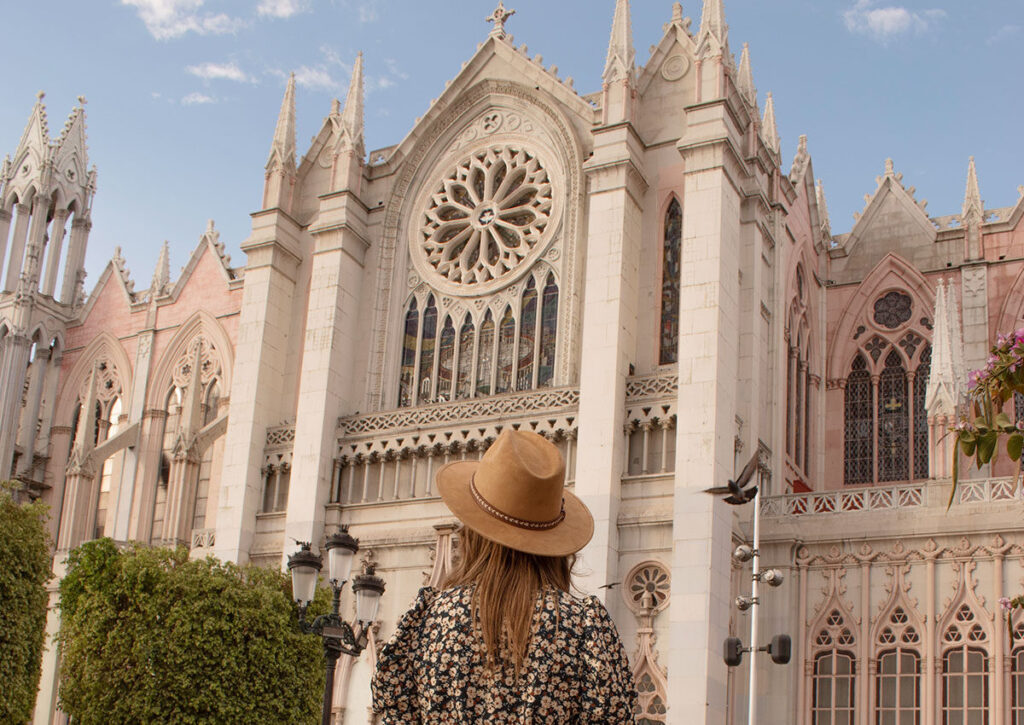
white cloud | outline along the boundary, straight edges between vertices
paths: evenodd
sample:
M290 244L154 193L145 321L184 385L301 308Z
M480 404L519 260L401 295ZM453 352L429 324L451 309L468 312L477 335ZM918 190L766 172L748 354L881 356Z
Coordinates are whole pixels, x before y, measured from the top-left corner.
M376 21L378 18L377 4L376 0L370 0L367 2L360 3L358 7L358 19L360 23L368 23Z
M181 105L196 105L216 103L216 98L199 92L193 92L183 97L181 100Z
M336 90L340 88L340 85L323 66L310 67L308 66L301 66L294 71L296 83L300 86L311 89L330 90Z
M1020 34L1022 29L1021 26L1010 24L1001 27L986 40L988 45L994 45Z
M309 7L307 0L261 0L257 8L258 15L262 17L283 18L288 18L294 15L307 11Z
M234 33L244 24L240 19L230 17L224 13L214 14L199 14L205 0L121 0L122 4L136 8L139 16L152 36L160 41L179 37L193 31L200 35Z
M885 42L906 32L920 33L928 30L937 22L947 16L943 9L928 9L918 12L899 6L876 7L876 0L857 0L853 7L843 13L844 23L849 31L867 35L880 42Z
M189 66L185 69L190 73L206 80L228 80L240 82L244 82L255 81L239 68L235 62L225 63L218 63L208 62L197 65Z

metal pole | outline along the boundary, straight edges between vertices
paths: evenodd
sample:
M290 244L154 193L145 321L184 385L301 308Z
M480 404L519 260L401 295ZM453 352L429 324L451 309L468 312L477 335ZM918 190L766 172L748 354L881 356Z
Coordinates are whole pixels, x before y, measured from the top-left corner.
M325 679L323 699L321 725L331 725L331 719L333 704L333 693L336 665L341 653L340 643L336 636L322 635L325 661ZM335 619L339 619L341 588L332 586L333 596L332 613Z
M760 555L760 533L759 529L761 486L759 484L758 491L753 500L754 507L753 520L753 550L751 595L753 602L751 608L750 635L749 645L750 650L749 687L748 698L748 725L755 725L756 721L757 671L759 594L760 567L759 563Z

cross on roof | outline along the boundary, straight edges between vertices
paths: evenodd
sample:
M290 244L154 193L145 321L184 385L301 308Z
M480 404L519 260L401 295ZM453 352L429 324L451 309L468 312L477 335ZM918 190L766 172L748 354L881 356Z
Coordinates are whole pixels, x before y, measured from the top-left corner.
M494 11L485 20L494 24L490 34L500 38L505 36L504 23L516 12L514 9L506 10L501 0L499 0L498 4Z

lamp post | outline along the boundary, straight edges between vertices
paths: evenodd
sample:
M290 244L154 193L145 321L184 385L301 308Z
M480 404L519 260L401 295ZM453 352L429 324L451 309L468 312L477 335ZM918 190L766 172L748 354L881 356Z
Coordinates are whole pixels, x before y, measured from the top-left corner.
M384 580L374 574L374 566L367 566L363 573L353 579L352 589L356 597L356 630L339 616L341 592L350 575L355 555L358 551L358 541L348 533L348 527L343 525L338 531L327 538L328 575L333 594L331 612L317 617L310 624L305 617L307 609L314 597L319 573L323 565L322 557L311 552L311 542L298 542L301 549L289 557L288 565L292 578L293 597L299 608L298 616L300 628L307 634L316 634L322 638L325 662L325 679L321 725L330 725L336 664L342 653L357 657L366 647L369 628L376 619L380 599L385 590Z

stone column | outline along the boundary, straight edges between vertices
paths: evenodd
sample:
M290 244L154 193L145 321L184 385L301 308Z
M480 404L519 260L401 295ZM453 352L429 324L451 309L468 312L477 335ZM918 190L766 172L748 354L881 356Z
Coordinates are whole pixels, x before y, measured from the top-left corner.
M79 273L82 269L91 222L88 218L79 218L77 212L72 222L69 244L61 290L60 302L73 306L78 285Z
M63 243L66 232L66 224L70 211L66 209L59 209L55 213L51 226L51 234L45 275L42 290L43 294L53 297L55 289Z
M586 352L581 361L579 423L575 493L585 502L595 518L595 534L582 553L585 571L591 572L579 581L583 589L600 597L614 610L619 601L604 585L617 581L619 550L617 522L621 481L628 452L622 431L625 424L625 382L636 353L636 330L643 194L648 186L642 171L643 146L630 124L620 124L595 130L595 151L584 167L589 189L586 265L583 294L582 347Z
M0 421L17 421L19 417L23 388L31 345L30 340L17 330L0 339ZM17 423L7 425L0 425L0 480L5 480L11 477Z
M128 532L125 537L148 543L152 537L153 516L160 470L164 430L167 417L166 411L159 409L145 409L141 416L141 420L138 449L136 453L137 467L132 483L133 493L130 504L130 513L128 521ZM120 526L120 521L115 521L115 527Z
M46 347L40 347L41 343L37 346L35 355L31 365L29 375L30 379L28 393L26 397L26 405L22 414L21 430L18 442L22 450L22 454L17 471L18 475L31 475L33 468L34 453L40 406L48 365L50 358L50 349Z
M163 542L172 545L183 544L190 547L192 519L201 458L194 445L183 445L174 451L171 461L163 529Z
M4 266L12 214L10 210L0 208L0 273L2 273Z
M46 231L49 200L37 194L33 202L31 223L27 243L24 263L22 271L27 280L28 288L33 291L38 290L38 283L41 270L40 264L46 241Z
M16 218L12 237L5 281L3 290L14 291L16 288L21 269L28 230L30 213L30 206L19 203L15 205Z

